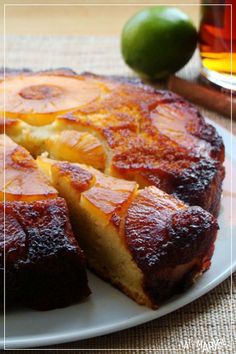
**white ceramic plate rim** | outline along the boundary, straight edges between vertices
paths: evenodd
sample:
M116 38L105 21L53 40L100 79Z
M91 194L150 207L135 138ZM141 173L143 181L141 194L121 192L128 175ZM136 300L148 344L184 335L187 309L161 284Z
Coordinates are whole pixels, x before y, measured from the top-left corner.
M114 323L114 325L102 326L96 330L90 330L79 332L71 332L70 336L69 334L64 335L60 333L59 335L35 337L30 337L18 338L12 339L7 342L7 349L21 348L25 348L39 346L44 346L56 344L60 344L79 340L92 338L103 335L113 333L118 331L127 329L138 325L143 324L152 320L157 319L174 311L188 304L202 296L214 288L222 282L232 274L236 269L236 263L235 260L232 265L226 269L217 277L213 280L206 286L196 291L192 294L190 292L189 296L183 298L183 294L178 296L179 298L173 297L171 303L168 303L168 306L163 306L156 311L154 311L135 316L129 320ZM1 345L3 348L3 341L1 341Z
M221 273L204 286L193 290L188 291L187 295L184 293L173 297L165 304L162 305L158 310L154 311L151 310L134 316L127 320L118 321L111 324L101 326L96 328L79 331L73 331L69 333L60 333L52 335L48 335L15 337L6 340L7 349L14 348L22 348L51 345L85 339L107 334L126 329L158 318L174 311L186 305L207 293L227 278L232 272L236 270L236 257L234 257L231 265L223 269ZM233 135L230 140L230 134L228 131L212 121L208 120L211 124L215 126L219 134L223 136L226 152L229 158L232 158L232 162L236 164L236 158L231 155L231 141L232 143L232 151L236 151L236 139ZM1 338L0 344L2 348L5 342Z

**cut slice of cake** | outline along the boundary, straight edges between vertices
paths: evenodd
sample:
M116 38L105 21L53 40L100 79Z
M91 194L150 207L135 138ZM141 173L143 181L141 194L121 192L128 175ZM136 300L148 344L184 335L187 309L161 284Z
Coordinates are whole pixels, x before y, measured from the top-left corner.
M22 305L40 310L47 310L67 306L87 297L90 293L87 283L87 279L84 256L73 234L69 220L67 207L65 201L61 198L51 199L31 202L15 201L5 202L5 208L1 201L0 206L0 257L1 285L0 290L3 298L3 292L4 238L5 240L5 283L6 305Z
M78 244L71 228L66 201L58 197L58 193L50 184L44 174L39 170L35 161L27 151L13 142L9 137L1 135L0 140L0 238L0 293L3 299L4 287L4 265L5 267L5 280L6 304L21 304L43 310L66 306L80 300L89 295L90 291L87 284L86 268L84 255Z
M160 301L192 283L197 275L208 269L214 248L214 243L218 227L215 218L210 214L199 207L189 207L179 200L154 187L149 187L139 190L136 182L127 181L108 176L88 166L65 162L59 162L39 156L37 160L38 165L47 176L58 191L60 195L66 199L70 212L73 225L79 232L78 240L86 255L89 265L96 273L116 286L139 303L154 308L159 307Z

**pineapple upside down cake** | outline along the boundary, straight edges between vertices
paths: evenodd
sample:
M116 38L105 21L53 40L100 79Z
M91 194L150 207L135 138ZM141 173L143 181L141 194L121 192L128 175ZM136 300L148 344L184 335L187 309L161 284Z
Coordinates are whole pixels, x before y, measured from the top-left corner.
M215 128L206 122L197 109L177 95L167 91L160 91L141 83L137 80L102 76L86 73L79 75L67 69L33 73L28 71L7 71L5 79L0 82L0 122L1 135L1 219L5 218L5 229L0 231L2 256L5 239L6 269L6 287L9 303L19 303L41 309L65 306L89 295L85 266L85 257L89 267L102 278L110 282L136 301L152 308L157 308L162 300L188 286L203 272L209 268L214 247L218 226L215 218L219 211L222 183L224 176L224 145Z

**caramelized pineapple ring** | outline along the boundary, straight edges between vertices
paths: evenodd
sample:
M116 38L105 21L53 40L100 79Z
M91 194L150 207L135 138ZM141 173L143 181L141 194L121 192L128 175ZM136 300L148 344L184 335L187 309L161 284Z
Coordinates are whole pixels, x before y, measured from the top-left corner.
M119 222L120 216L130 203L138 188L138 185L134 182L119 179L108 176L93 168L82 164L74 164L61 161L57 161L40 156L36 161L39 167L49 178L51 182L60 192L63 197L72 191L69 203L73 210L73 205L79 198L81 207L88 209L91 214L97 217L100 222L106 224L110 222L115 225Z
M0 200L16 200L14 201L22 200L27 202L57 197L57 192L54 188L50 186L45 177L38 169L34 160L26 150L16 144L6 136L4 141L4 136L0 134ZM5 142L5 150L4 148L4 144Z
M97 99L100 95L101 88L93 82L77 78L59 76L41 75L22 76L21 75L14 77L10 77L5 80L5 88L3 82L0 83L0 113L4 112L4 87L5 89L5 109L7 116L14 118L17 117L33 125L43 125L51 123L58 114L61 114L89 103Z
M106 156L104 148L100 141L96 137L91 134L87 133L82 133L72 130L67 130L69 131L64 131L58 134L55 134L48 138L45 143L45 148L47 152L49 152L51 158L61 160L66 160L66 161L82 163L90 165L100 170L104 170L106 162Z
M106 167L107 155L104 145L99 138L87 132L81 132L74 130L63 130L63 126L61 126L60 121L56 120L52 123L48 125L39 127L30 125L20 120L8 119L7 118L5 126L6 133L10 135L13 140L24 147L35 157L46 151L51 158L61 160L66 160L72 162L84 163L92 166L100 170L104 171ZM4 132L4 122L0 115L0 133Z

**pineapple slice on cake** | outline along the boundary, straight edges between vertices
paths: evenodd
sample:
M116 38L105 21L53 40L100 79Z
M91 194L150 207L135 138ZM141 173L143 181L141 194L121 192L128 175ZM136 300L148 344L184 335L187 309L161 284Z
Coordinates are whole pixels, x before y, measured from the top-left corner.
M91 82L79 77L69 77L57 75L49 75L43 74L20 75L7 77L4 82L0 82L0 114L4 112L4 106L6 114L9 118L18 118L30 124L39 126L51 123L55 118L57 116L96 100L100 94L100 87L93 82Z
M38 200L53 198L57 197L57 191L51 186L49 184L45 175L40 172L34 160L27 150L13 142L11 139L4 135L0 135L0 200L13 201L23 201L30 202Z
M100 170L104 170L106 163L106 155L104 147L98 138L93 135L89 133L83 132L78 132L74 130L66 130L59 133L51 135L45 142L45 149L49 154L51 158L61 160L65 160L73 162L84 163Z
M75 201L79 196L80 201L92 214L97 216L99 224L101 222L104 223L115 222L115 213L117 217L122 213L123 206L129 204L138 187L137 182L128 181L111 177L106 175L90 166L49 159L43 156L39 156L36 161L39 167L48 177L57 190L60 190L61 195L72 194L68 201L72 209ZM73 193L75 189L77 193Z
M94 135L87 132L79 132L75 130L63 130L63 126L56 120L51 124L43 126L32 126L20 120L7 118L5 121L5 131L16 143L21 145L24 147L35 157L46 151L49 157L55 159L88 164L97 169L104 171L106 167L107 156L105 147L99 138ZM0 133L4 133L4 121L0 116Z

